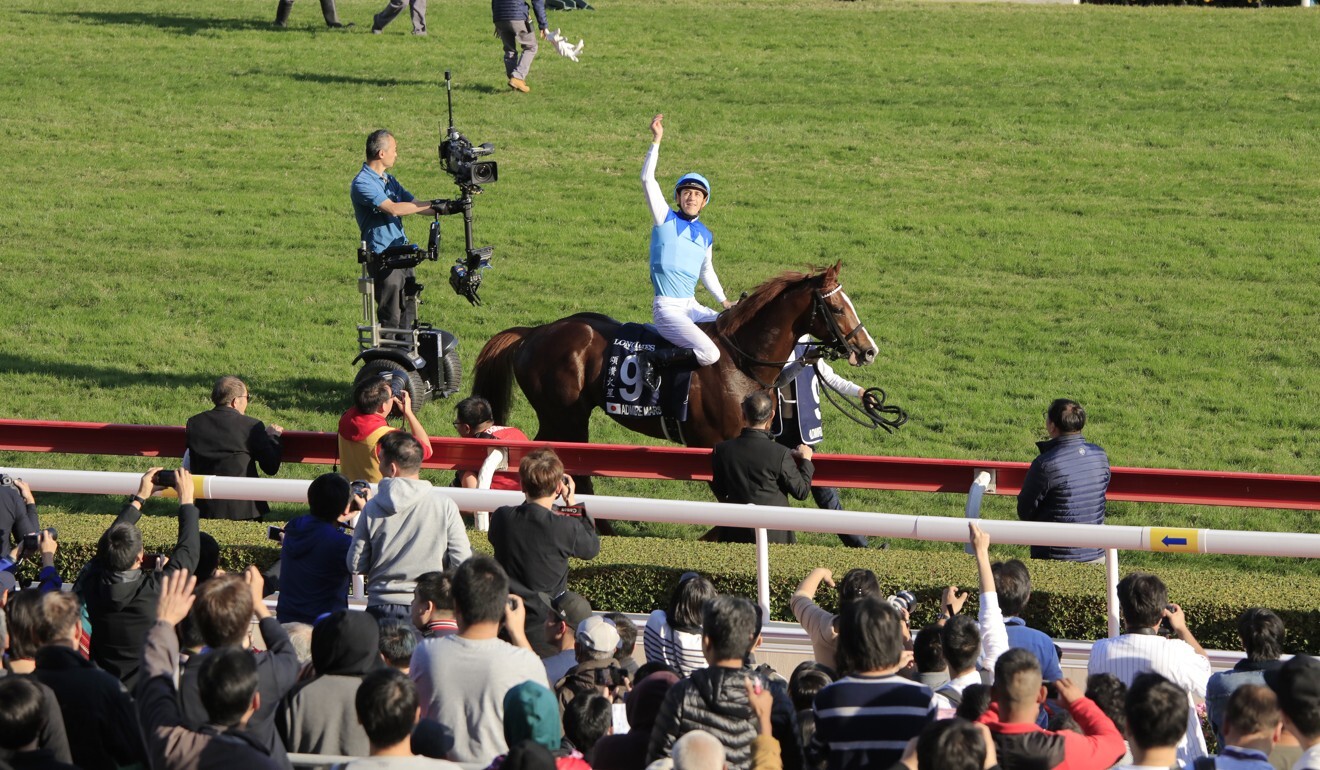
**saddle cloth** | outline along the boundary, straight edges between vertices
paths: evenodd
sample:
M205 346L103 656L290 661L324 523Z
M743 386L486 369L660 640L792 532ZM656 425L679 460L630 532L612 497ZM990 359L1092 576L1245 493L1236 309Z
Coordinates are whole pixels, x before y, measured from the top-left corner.
M629 417L669 417L679 421L687 420L688 396L692 371L669 371L659 378L659 386L655 389L649 385L658 379L649 375L649 362L637 352L674 347L658 333L652 324L626 323L619 328L606 351L606 365L603 373L606 412L612 416Z

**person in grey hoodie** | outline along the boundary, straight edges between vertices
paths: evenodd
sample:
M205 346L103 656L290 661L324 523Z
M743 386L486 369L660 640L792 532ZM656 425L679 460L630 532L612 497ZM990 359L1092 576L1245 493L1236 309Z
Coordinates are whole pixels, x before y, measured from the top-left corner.
M359 517L347 555L347 567L352 574L365 574L368 597L367 611L379 620L390 616L408 620L417 577L424 573L457 566L471 556L471 548L457 508L452 500L436 492L430 483L419 478L423 453L421 443L408 433L392 432L381 439L378 445L382 475L376 496L371 499Z

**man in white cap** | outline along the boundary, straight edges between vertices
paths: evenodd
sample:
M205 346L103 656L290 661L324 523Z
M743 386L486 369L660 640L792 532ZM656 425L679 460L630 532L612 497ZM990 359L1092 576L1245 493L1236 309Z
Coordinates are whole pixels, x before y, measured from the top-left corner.
M562 709L577 696L595 693L601 694L614 701L622 702L626 681L626 672L613 656L620 643L620 637L613 623L603 617L591 615L577 625L575 648L577 663L567 674L555 683L556 694Z

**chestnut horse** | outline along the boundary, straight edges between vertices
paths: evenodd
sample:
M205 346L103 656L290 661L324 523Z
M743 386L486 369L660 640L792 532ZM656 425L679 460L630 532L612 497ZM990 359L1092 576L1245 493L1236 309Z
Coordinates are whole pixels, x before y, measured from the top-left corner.
M773 387L784 366L790 362L796 339L809 333L857 367L872 363L878 351L838 280L841 262L817 274L785 273L768 281L711 323L700 325L722 350L718 362L694 371L689 392L688 418L681 426L681 443L695 447L709 447L739 434L744 426L740 403L751 391ZM507 422L514 377L539 417L539 429L534 440L588 443L591 410L604 407L604 368L607 349L621 323L601 314L581 313L541 326L508 328L492 337L478 355L473 380L473 395L485 397L491 404L497 424ZM675 440L666 434L660 417L611 416L627 429L660 439ZM590 477L577 479L582 492L591 493Z

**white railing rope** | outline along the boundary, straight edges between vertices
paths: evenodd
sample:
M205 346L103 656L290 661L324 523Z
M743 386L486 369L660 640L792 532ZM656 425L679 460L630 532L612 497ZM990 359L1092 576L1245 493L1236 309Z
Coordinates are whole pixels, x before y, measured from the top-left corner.
M810 510L789 507L732 505L722 503L595 496L582 496L594 518L856 534L872 536L963 543L968 536L966 519L876 512ZM996 544L1063 546L1149 551L1171 551L1312 558L1320 558L1320 534L1262 532L985 520L980 524ZM25 479L35 491L128 496L136 491L140 474L131 473L15 468L0 468L0 472ZM204 497L216 499L255 499L283 502L305 503L308 481L214 477L199 477ZM451 497L462 511L489 510L523 501L522 492L437 487L436 493Z

